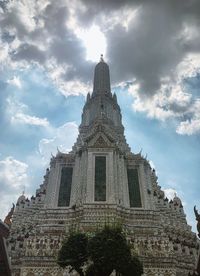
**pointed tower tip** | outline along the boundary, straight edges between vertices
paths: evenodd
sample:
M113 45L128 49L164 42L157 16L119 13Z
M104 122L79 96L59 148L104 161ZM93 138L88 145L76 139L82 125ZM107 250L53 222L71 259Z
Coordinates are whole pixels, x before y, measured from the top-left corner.
M94 96L94 94L103 94L108 93L106 94L111 94L110 82L109 67L105 61L104 63L103 54L101 54L100 61L95 67L94 77L93 94L92 96Z

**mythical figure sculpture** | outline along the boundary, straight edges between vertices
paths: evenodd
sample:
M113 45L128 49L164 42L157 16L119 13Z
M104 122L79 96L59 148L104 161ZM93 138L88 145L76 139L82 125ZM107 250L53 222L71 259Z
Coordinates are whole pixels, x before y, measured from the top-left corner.
M14 212L15 205L13 202L13 206L7 216L5 217L4 222L6 224L10 227L12 222L11 220Z
M197 223L198 236L200 239L200 213L199 215L197 208L196 210L196 206L194 206L194 212L196 217Z

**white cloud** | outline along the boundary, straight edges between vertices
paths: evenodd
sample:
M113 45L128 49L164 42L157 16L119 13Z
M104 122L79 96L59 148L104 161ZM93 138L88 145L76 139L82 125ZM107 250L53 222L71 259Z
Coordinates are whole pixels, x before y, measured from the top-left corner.
M4 62L7 60L9 47L8 46L6 43L1 43L0 46L0 58L1 66L3 65L3 61Z
M19 196L19 194L11 193L9 192L8 194L5 190L5 192L1 192L0 210L0 219L3 221L10 210L12 206L12 203L16 204L17 200Z
M191 112L190 105L192 100L192 96L190 93L186 93L181 85L182 84L174 84L169 86L169 84L163 84L160 90L155 94L151 97L142 98L140 91L140 87L138 83L134 83L130 85L128 90L130 94L134 97L133 107L135 111L146 112L148 117L157 119L163 121L170 118L177 118L182 117L183 113Z
M105 2L100 5L95 1L68 1L64 0L56 1L47 0L35 1L20 1L8 2L7 10L2 15L0 22L2 29L2 34L8 33L1 42L0 59L2 66L16 70L29 68L33 65L38 66L44 70L63 95L67 96L72 95L86 94L91 88L90 82L93 64L85 59L93 59L97 52L105 52L107 47L107 54L109 62L112 67L112 78L115 83L126 82L131 79L135 79L138 87L129 89L134 98L133 108L137 111L146 113L148 117L162 121L173 119L178 125L176 130L178 134L187 134L191 135L199 132L198 121L195 108L191 109L193 99L192 91L186 92L184 86L184 79L189 77L196 76L200 69L199 63L200 59L199 38L198 13L198 3L194 2L189 13L186 9L176 9L177 14L174 18L173 8L178 8L173 6L171 1L161 2L155 5L155 1L141 1L140 6L134 2L126 1L117 3L113 1ZM24 112L20 112L14 117L15 121L44 126L48 124L43 118L38 118ZM20 88L20 81L14 76L9 83ZM92 56L88 55L90 51ZM99 59L99 55L95 59Z
M89 84L76 79L75 79L72 81L67 81L63 80L60 74L59 75L59 70L53 70L53 72L49 75L54 77L52 79L53 81L59 89L61 93L65 96L75 95L77 96L81 94L86 96L86 94L90 91L90 87L91 88Z
M187 206L187 202L186 201L182 201L181 199L185 198L184 194L181 190L177 190L173 188L167 188L162 190L164 191L166 197L170 200L172 200L175 198L173 197L178 197L180 199L183 206L185 207Z
M136 81L131 84L128 89L129 93L133 96L134 100L132 105L134 110L138 112L142 112L146 113L147 117L159 120L160 121L165 121L171 119L175 119L177 122L176 132L181 135L191 135L200 133L200 102L199 98L194 98L190 92L186 92L184 85L180 82L172 82L167 78L163 79L163 83L160 90L156 93L150 97L145 97L141 94L140 89L140 85ZM177 79L181 79L180 75L177 73ZM187 120L183 120L186 116ZM191 70L189 74L192 74ZM183 74L183 71L180 72Z
M25 104L21 102L20 102L14 98L12 97L8 97L6 101L7 103L7 112L10 117L19 112L20 112L24 113L28 111L28 106Z
M7 100L7 115L12 124L24 124L36 126L47 127L50 125L48 120L46 119L48 118L40 118L36 116L32 116L27 114L29 111L29 110L28 106L20 102L13 98L9 97Z
M149 160L149 163L152 169L155 169L156 168L154 162L151 160Z
M17 27L20 28L21 26L21 31L25 32L25 31L29 32L34 30L35 26L35 21L33 17L32 16L34 13L34 5L31 4L30 1L25 2L21 1L18 1L17 4L13 2L9 2L8 9L7 18L4 20L9 20L12 26L13 23L17 23L20 25L16 25L16 29Z
M199 99L195 101L194 101L189 110L190 113L194 115L191 118L181 122L178 127L177 126L176 132L181 135L188 135L199 134L200 132L200 101Z
M90 88L90 86L86 83L82 82L78 80L74 80L76 81L71 81L60 83L60 87L62 94L66 95L64 96L75 95L79 95L80 93L84 95L85 95L89 92Z
M12 202L15 204L19 196L25 189L29 187L30 183L30 179L28 175L28 166L27 164L16 159L12 156L8 156L4 159L0 161L0 199L1 197L0 204L0 218L3 220L8 212L12 206Z
M2 160L0 162L0 183L3 183L5 186L15 190L15 191L23 188L25 186L24 185L28 183L28 178L27 173L28 165L20 161L15 159L11 156L9 156Z
M176 69L178 76L177 74L178 81L182 81L186 78L195 77L200 71L200 65L199 67L200 61L200 53L190 53L186 55L181 62L177 65L177 69Z
M15 86L20 89L22 86L22 84L20 78L16 76L12 77L14 78L8 80L7 83L11 85Z
M190 119L192 120L187 120L180 123L181 124L177 127L176 131L178 134L185 135L191 135L195 134L200 133L200 119Z
M161 93L156 94L149 98L150 97L142 98L140 92L140 88L139 84L134 84L130 86L128 90L130 94L134 97L133 109L138 112L145 112L149 118L154 118L163 121L171 117L174 117L175 115L173 111L169 109L166 109L165 106L167 106L167 102L168 100L167 95L164 94L164 92L159 92Z
M81 40L75 33L75 30L69 26L69 18L73 17L70 13L70 7L74 6L73 12L76 12L80 5L69 3L65 1L56 2L43 0L38 3L34 1L21 1L9 3L6 10L2 15L0 22L2 29L2 33L7 33L4 36L5 43L2 45L4 46L0 52L0 61L11 70L15 70L26 69L31 66L38 66L43 69L52 80L64 96L72 95L85 94L90 88L87 83L89 79L88 69L91 63L85 61L85 49ZM53 59L53 67L49 65ZM12 35L13 39L8 40Z
M15 124L19 123L31 125L37 126L48 127L49 125L49 123L47 119L45 118L39 118L35 116L31 116L23 113L18 113L14 115L11 118L11 122Z
M60 151L64 152L68 152L72 150L71 149L78 135L78 126L73 122L69 122L65 124L56 129L51 129L52 134L52 138L45 138L39 141L39 151L42 157L48 162L51 155L51 153L55 155L57 152L57 147Z
M169 200L173 200L173 198L177 195L177 191L175 189L170 188L162 190L164 191L165 195Z

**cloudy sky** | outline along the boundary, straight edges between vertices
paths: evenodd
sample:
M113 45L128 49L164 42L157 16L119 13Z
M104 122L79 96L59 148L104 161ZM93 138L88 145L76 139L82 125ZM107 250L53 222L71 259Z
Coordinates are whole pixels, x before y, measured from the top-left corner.
M75 141L86 94L92 90L93 69L102 53L110 67L112 90L116 92L121 109L128 142L134 153L141 151L156 169L160 184L168 196L174 196L175 191L182 200L189 224L196 230L193 209L194 204L200 209L200 191L199 187L200 157L200 26L200 0L194 0L131 0L105 1L85 0L81 1L55 0L0 0L0 161L0 219L4 217L23 190L27 196L32 195L42 182L45 169L48 165L51 151L54 155L58 149L68 152Z

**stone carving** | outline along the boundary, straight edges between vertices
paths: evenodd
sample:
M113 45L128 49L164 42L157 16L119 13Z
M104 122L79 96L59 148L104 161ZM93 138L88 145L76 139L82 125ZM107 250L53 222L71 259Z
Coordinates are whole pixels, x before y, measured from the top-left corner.
M197 210L195 205L194 207L194 212L196 217L197 223L197 225L198 235L200 239L200 215Z

